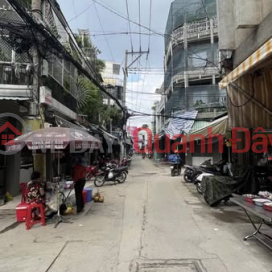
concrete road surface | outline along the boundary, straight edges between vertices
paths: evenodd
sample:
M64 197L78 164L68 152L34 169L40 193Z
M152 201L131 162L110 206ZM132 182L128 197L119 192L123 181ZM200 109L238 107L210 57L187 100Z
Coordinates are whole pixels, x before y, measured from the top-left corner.
M181 177L171 177L169 168L162 166L157 166L148 159L143 160L140 156L134 156L128 179L125 184L115 186L110 184L103 187L99 190L106 198L103 204L93 203L87 206L84 214L71 217L73 224L60 224L56 230L51 224L45 227L37 226L26 232L24 224L8 229L0 234L0 272L16 271L25 272L125 272L226 272L268 272L272 270L272 253L253 240L244 243L242 238L252 232L252 228L243 213L236 207L222 205L215 209L208 207L197 193L194 187L183 182Z

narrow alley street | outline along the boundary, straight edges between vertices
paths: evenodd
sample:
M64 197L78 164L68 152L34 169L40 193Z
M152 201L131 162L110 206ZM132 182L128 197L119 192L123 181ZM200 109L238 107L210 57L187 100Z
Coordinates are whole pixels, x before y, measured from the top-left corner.
M230 272L269 272L272 267L271 257L268 251L255 241L243 242L242 237L251 232L251 228L243 214L237 207L229 207L223 206L217 209L210 209L197 195L193 187L181 182L181 177L171 178L168 167L158 166L148 159L142 160L141 156L134 156L128 180L125 184L116 186L109 184L99 189L105 197L105 204L99 204L93 203L88 207L83 215L75 216L74 224L60 224L56 230L52 225L33 227L30 231L26 231L23 224L0 235L0 250L1 254L0 271L41 272L84 271L99 272L129 272L167 271L172 272L186 271Z

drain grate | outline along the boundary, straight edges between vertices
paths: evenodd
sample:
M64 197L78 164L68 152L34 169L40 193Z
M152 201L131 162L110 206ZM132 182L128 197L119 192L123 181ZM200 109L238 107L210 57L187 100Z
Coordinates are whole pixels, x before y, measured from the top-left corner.
M196 260L145 260L143 261L139 261L135 263L131 266L131 272L202 272L202 266L200 261Z

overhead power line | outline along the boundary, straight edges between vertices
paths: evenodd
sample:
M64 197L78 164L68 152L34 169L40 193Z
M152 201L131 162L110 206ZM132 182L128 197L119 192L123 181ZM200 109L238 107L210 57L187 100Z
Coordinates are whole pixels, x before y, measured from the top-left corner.
M130 115L130 117L144 116L147 117L163 117L171 119L177 119L191 121L207 121L207 119L203 118L189 118L176 116L168 115L145 113L137 111L130 109L129 110L133 112ZM219 118L217 116L216 118L212 118L208 121L213 121ZM222 117L226 115L227 115L227 113L223 115L222 116Z
M36 38L42 39L46 40L46 43L52 51L53 54L60 54L64 58L72 63L79 71L81 73L87 78L103 92L115 101L118 106L125 112L126 110L121 104L117 98L116 98L103 87L96 78L92 75L74 58L60 42L50 31L41 24L37 23L33 18L21 5L17 0L8 0L8 2L11 6L17 13L21 17L24 22L23 24L25 28L29 28L32 34ZM6 22L1 25L4 27L11 29L12 26L10 22ZM37 39L35 40L38 44L40 41L40 45L44 45L44 42ZM15 33L18 27L14 26L15 30L14 29Z
M89 6L81 12L69 20L67 21L70 22L76 19L80 16L86 12L90 9L92 5Z
M152 15L152 0L150 0L150 7L149 22L149 38L148 45L148 49L150 52L151 37L150 33L151 35L151 29Z
M136 93L140 94L153 95L159 96L162 94L151 93L145 92L141 92L129 90L126 92L131 93Z
M107 5L103 3L98 1L99 0L92 0L96 3L101 6L105 9L118 16L138 26L149 31L149 32L163 37L168 37L166 36L172 37L172 35L170 35L164 34L152 29L151 28L138 23L139 22L134 21L127 17L116 11L111 7L109 6L105 6ZM218 66L213 62L208 59L205 59L200 56L193 50L188 48L187 50L190 52L191 52L197 56L200 60L206 61L211 64L219 70ZM195 4L197 3L193 3L191 4ZM90 7L86 8L89 9ZM205 6L206 5L202 6L205 7ZM80 15L79 13L78 16ZM203 3L204 5L204 2Z
M131 49L132 52L133 50L133 46L132 37L131 33L132 35L131 28L130 17L129 13L129 9L128 0L126 0L126 4L127 14L129 21L128 22L130 35Z
M141 34L139 33L141 32L137 32L133 31L131 32L113 32L103 33L91 34L90 36L96 37L97 36L106 36L121 35L128 35L133 36L131 35L136 35ZM141 33L142 34L140 35L151 36L156 35L158 34L150 33L152 34L148 33Z
M139 6L139 49L141 52L141 0L138 0Z
M93 1L93 2L96 12L101 28L103 32L104 33L105 33L102 22L100 18L99 13L94 0ZM104 36L105 38L105 40L107 44L109 50L113 61L115 61L114 58L110 45L106 36Z
M150 30L151 32L163 37L166 35L155 30L149 29L148 27L138 23L138 22L132 20L121 14L113 9L114 8L108 7L103 3L96 0L92 0L95 2L99 5L106 9L112 13L113 13L119 17L120 17L131 22L132 23L138 26L140 26L145 29L149 31ZM169 36L171 36L170 34Z

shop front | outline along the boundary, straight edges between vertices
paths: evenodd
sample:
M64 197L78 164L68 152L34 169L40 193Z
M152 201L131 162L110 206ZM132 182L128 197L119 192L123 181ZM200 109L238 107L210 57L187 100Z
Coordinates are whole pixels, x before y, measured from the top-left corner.
M211 122L206 122L202 128L194 129L199 126L196 123L200 121L196 121L194 126L190 132L190 133L186 135L188 140L187 147L186 160L186 164L196 166L198 166L207 160L211 160L212 163L216 163L224 159L226 162L230 161L231 150L226 145L226 137L229 133L228 132L228 115ZM213 137L210 142L208 139L209 133L209 129L213 135L222 135L222 141L220 141L218 137Z

